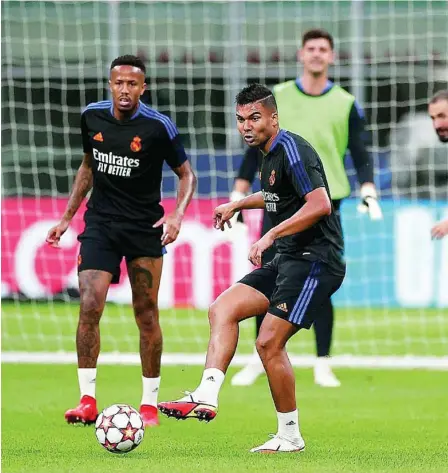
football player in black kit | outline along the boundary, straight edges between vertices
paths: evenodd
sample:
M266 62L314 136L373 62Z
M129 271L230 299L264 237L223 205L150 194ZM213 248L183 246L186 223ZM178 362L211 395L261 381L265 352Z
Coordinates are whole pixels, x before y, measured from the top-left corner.
M261 169L261 191L234 202L221 205L214 210L215 228L222 230L237 211L244 209L266 209L274 226L250 249L249 258L254 265L260 265L263 253L275 243L276 255L272 261L253 271L220 295L209 309L210 333L205 369L199 387L180 400L159 403L159 409L169 416L179 418L197 418L201 420L212 420L217 414L219 392L224 380L225 374L237 347L239 321L267 312L255 344L266 372L277 413L278 427L277 433L263 445L253 448L250 452L298 452L304 449L305 444L300 432L295 393L294 373L285 349L288 339L301 329L308 329L322 314L322 306L340 286L345 276L341 225L333 210L324 170L320 158L310 144L298 135L279 129L276 101L270 90L260 84L252 84L241 91L237 96L236 116L239 130L247 145L259 148L263 154Z
M46 241L55 248L87 194L92 189L85 216L85 230L78 238L81 243L78 264L80 295L80 312L76 338L78 365L78 376L81 398L79 406L64 413L68 423L94 423L98 414L95 393L96 369L100 346L99 322L104 308L109 285L119 281L121 260L125 258L132 291L133 309L140 336L140 351L142 370L143 393L140 410L145 426L158 425L157 398L160 382L160 368L162 348L162 335L159 323L158 294L165 246L177 239L183 217L196 187L196 179L181 143L176 126L168 117L143 104L139 99L145 90L145 66L137 56L127 55L116 58L111 64L109 85L113 100L89 104L81 116L81 126L84 157L76 176L66 210L59 224L49 230ZM173 213L165 216L161 204L162 167L165 160L179 178L177 205Z

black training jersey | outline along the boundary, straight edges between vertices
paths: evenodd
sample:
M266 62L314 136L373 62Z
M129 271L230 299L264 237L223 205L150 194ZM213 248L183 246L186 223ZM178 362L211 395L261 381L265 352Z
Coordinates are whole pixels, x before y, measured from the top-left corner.
M294 215L305 203L305 196L311 191L320 187L325 187L330 198L330 194L323 166L317 153L305 139L291 132L281 130L275 139L268 154L263 157L260 175L262 192L266 208L274 227ZM313 226L305 231L277 239L276 246L278 252L296 255L310 259L318 259L328 264L334 273L342 273L346 270L343 260L343 246L342 231L337 216L333 213L324 217Z
M113 218L144 222L151 225L163 216L163 209L160 204L161 196L162 167L165 160L171 168L178 168L187 158L176 127L169 118L140 102L137 111L129 120L121 121L114 118L111 100L89 104L82 114L81 125L84 152L93 154L93 190L87 206L91 213Z

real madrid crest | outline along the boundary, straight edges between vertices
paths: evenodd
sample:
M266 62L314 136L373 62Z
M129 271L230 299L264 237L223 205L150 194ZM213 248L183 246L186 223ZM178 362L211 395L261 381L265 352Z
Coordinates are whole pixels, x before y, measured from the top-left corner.
M270 175L269 178L269 185L272 187L275 183L275 170L272 170Z
M133 139L133 140L130 145L131 150L134 152L139 152L142 148L141 142L141 138L137 136L136 135Z

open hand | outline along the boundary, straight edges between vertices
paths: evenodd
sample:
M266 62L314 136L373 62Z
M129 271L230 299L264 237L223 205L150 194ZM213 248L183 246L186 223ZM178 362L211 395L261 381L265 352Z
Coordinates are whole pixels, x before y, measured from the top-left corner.
M448 219L438 222L431 230L431 235L433 239L440 239L447 235L448 235Z
M260 240L253 244L249 253L249 260L256 266L261 265L261 259L262 255L268 248L272 246L275 240L273 235L271 232L267 232Z
M226 223L229 228L232 228L232 225L230 221L232 217L233 217L235 213L234 204L233 202L228 202L230 203L223 204L215 208L213 214L214 228L224 231L225 225Z
M181 226L182 221L182 217L174 211L172 213L165 215L154 224L152 228L156 228L165 225L163 233L161 238L163 247L173 242L177 239Z

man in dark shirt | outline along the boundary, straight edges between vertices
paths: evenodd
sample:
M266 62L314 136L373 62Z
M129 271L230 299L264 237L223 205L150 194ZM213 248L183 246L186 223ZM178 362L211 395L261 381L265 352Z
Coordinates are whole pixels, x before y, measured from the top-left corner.
M236 202L231 202L217 207L214 212L215 227L222 231L236 212L245 209L266 208L274 227L252 246L248 257L254 265L260 265L263 253L275 243L276 255L271 262L253 271L220 295L210 308L209 317L211 331L205 367L200 386L180 400L159 403L159 409L169 416L181 419L190 417L211 421L217 414L218 396L225 374L237 347L239 322L256 314L267 313L255 344L266 371L278 418L277 435L251 452L297 452L303 450L305 445L300 432L296 402L294 373L285 349L287 341L302 328L308 329L321 315L322 306L340 286L345 274L342 235L339 220L333 211L324 170L319 157L309 143L299 136L279 128L276 101L270 90L260 84L252 84L238 93L236 113L239 131L249 146L259 148L264 154L261 169L261 191Z
M303 74L298 78L276 85L273 91L278 107L281 127L305 138L317 151L322 161L328 182L334 210L340 219L341 201L350 194L349 182L344 166L344 156L349 149L355 167L360 187L361 201L359 208L360 212L368 212L372 219L381 219L381 210L377 201L374 183L373 161L366 149L363 138L364 132L364 115L354 96L329 80L329 68L334 58L334 40L330 33L321 29L310 29L303 34L300 58L303 65ZM317 356L314 367L314 380L316 384L325 387L338 387L340 382L332 370L330 356L334 323L334 310L330 299L323 311L324 316L313 324L315 335ZM239 198L239 192L247 193L255 172L258 159L251 159L258 150L249 149L242 165L235 183L232 200ZM231 379L232 385L251 385L264 371L259 357L255 354L247 365ZM269 231L269 220L264 213L263 232ZM257 335L262 322L263 314L256 318ZM267 261L268 255L264 255L262 260Z
M81 397L80 405L64 414L68 423L94 423L98 414L95 394L96 368L100 347L99 323L105 304L109 285L119 281L121 260L125 257L132 290L134 314L140 333L140 351L142 366L143 395L140 410L145 426L158 425L157 398L160 382L160 365L162 349L162 339L157 302L165 246L177 239L183 217L195 189L196 179L179 138L177 128L169 118L143 104L139 99L145 89L145 66L139 58L127 54L116 59L111 63L109 84L113 100L90 104L82 114L81 124L84 158L76 176L66 210L59 224L48 231L47 242L55 248L87 194L92 189L85 216L85 230L78 238L81 243L78 264L80 295L80 313L76 339L78 362L78 375ZM166 216L160 203L161 195L162 167L165 160L179 178L177 206L173 213Z

